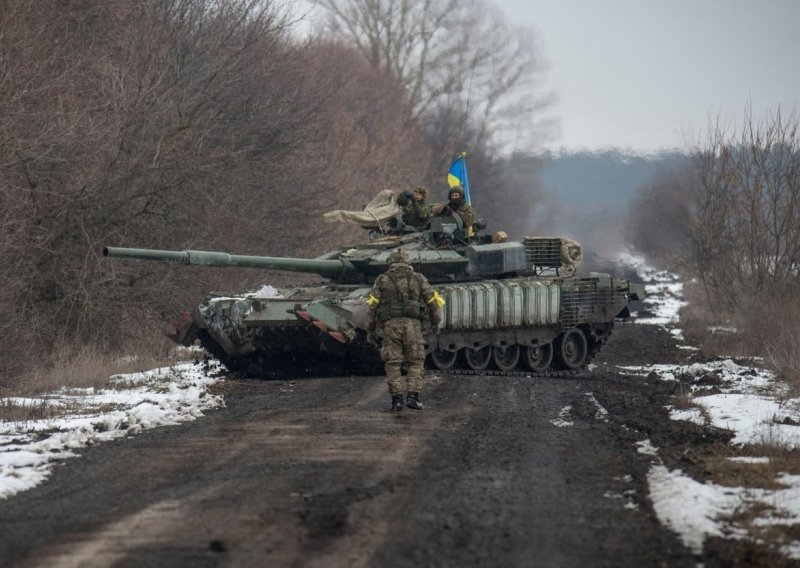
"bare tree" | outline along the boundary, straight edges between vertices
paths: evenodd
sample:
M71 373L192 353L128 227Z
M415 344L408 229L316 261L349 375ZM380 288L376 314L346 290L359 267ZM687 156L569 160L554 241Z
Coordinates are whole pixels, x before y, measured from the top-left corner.
M756 121L747 108L741 128L725 127L718 122L710 127L706 146L697 154L697 169L700 180L700 188L690 228L694 262L706 287L716 292L732 308L737 307L744 296L766 292L778 292L796 287L800 273L800 127L800 117L796 111L786 114L780 110L760 121Z
M541 92L539 73L542 67L533 33L528 28L508 26L502 12L484 0L314 0L328 12L327 28L331 33L352 41L372 65L398 76L408 91L411 103L419 115L430 113L437 107L457 108L464 113L458 126L463 130L469 120L474 126L480 139L500 130L520 136L523 132L531 137L542 132L534 127L519 129L519 123L535 124L534 120L548 100Z

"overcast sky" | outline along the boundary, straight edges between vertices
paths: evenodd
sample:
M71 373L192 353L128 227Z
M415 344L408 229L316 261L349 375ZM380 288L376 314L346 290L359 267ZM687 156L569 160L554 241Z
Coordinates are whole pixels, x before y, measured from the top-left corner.
M506 12L509 22L532 26L538 33L549 68L547 78L558 99L551 112L560 124L560 134L548 147L597 148L612 146L647 151L686 146L696 141L707 128L709 117L740 118L747 103L751 101L754 115L762 116L768 109L800 107L800 0L497 0L497 4Z
M619 148L645 152L674 148L687 148L701 140L710 120L719 117L729 122L740 121L746 105L750 104L757 119L781 106L784 110L800 109L800 0L493 0L507 15L507 22L533 28L541 44L542 55L547 64L546 82L557 100L548 112L557 126L546 148ZM305 6L307 1L293 0Z

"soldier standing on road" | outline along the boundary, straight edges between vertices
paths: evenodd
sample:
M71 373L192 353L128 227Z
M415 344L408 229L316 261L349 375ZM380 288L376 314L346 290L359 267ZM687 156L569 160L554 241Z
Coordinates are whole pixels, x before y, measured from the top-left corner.
M409 261L408 255L401 248L390 252L387 260L389 267L385 273L378 276L367 299L368 307L366 323L368 341L376 343L376 329L382 331L383 339L381 357L385 364L385 369L391 400L391 411L403 410L403 391L407 393L406 406L420 411L423 407L420 397L424 370L424 341L422 333L422 322L427 320L435 331L441 322L441 308L445 300L432 288L424 275L415 272ZM408 367L406 379L401 375L401 365L405 361Z
M415 228L421 231L426 228L431 214L431 207L425 202L427 195L427 189L424 187L418 187L412 192L402 192L397 199L397 203L402 207L402 219L404 224Z

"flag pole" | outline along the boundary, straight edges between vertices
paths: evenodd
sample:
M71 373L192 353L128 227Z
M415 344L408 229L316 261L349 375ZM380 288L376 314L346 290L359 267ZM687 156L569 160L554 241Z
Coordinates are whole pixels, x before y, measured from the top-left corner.
M465 198L468 205L471 205L471 196L470 194L466 160L467 153L463 150L459 156L464 160L464 180Z

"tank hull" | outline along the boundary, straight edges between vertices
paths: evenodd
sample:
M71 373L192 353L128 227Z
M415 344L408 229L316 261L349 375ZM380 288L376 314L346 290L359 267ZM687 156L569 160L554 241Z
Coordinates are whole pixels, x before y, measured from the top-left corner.
M314 259L242 255L208 251L177 251L105 247L102 253L110 258L218 267L252 267L318 274L331 279L330 284L225 297L213 296L175 322L169 336L186 346L197 341L232 370L263 377L320 374L376 373L382 370L379 348L366 340L366 297L376 277L387 270L393 250L402 249L415 271L424 274L445 300L442 326L438 329L424 329L428 366L442 370L459 369L482 371L492 368L502 372L524 370L533 373L583 369L608 338L616 318L628 316L629 299L644 299L643 287L605 274L575 275L583 254L579 243L560 237L525 237L522 241L483 236L465 240L463 235L448 230L447 216L430 221L430 229L420 233L378 236L366 244L342 248Z
M435 286L446 302L440 329L424 329L428 367L442 370L495 368L536 372L584 368L606 341L617 318L628 316L629 286L627 281L603 275L583 278L546 278L538 276L456 283ZM251 376L272 377L312 374L353 374L382 372L378 347L367 342L365 324L369 287L354 285L328 285L280 290L272 297L249 295L210 298L198 307L191 316L176 324L172 336L178 342L188 344L197 340L231 369ZM572 331L575 353L563 355L562 337Z

